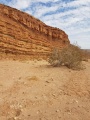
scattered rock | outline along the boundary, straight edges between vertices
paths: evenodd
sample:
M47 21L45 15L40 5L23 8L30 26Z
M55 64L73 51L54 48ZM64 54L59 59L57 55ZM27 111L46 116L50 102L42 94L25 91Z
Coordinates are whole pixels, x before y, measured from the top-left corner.
M51 95L54 97L56 97L56 95L54 94Z
M56 110L56 112L59 112L59 110Z
M47 83L51 83L49 81L45 81Z

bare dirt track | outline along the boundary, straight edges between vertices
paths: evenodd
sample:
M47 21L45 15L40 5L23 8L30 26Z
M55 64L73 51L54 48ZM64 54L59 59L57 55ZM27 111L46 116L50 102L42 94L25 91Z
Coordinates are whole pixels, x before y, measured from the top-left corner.
M87 62L83 62L84 66L85 65L86 69L78 71L68 69L68 68L64 67L64 66L59 68L59 67L55 68L51 67L46 61L24 61L4 60L0 60L0 120L90 120L90 60Z

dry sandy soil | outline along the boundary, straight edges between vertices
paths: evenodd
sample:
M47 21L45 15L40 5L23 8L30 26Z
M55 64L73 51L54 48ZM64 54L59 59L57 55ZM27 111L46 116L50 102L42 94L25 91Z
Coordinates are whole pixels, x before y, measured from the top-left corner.
M51 67L46 61L24 61L4 60L0 60L0 120L90 120L90 60L87 62L82 63L85 65L86 69L78 71L68 69L68 68L64 67L64 66L59 68L59 67L55 68Z

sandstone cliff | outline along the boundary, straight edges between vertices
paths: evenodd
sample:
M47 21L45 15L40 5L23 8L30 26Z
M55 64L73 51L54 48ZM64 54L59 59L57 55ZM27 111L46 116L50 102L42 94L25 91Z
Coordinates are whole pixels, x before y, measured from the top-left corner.
M28 14L20 11L16 9L0 4L0 52L5 53L9 53L17 55L25 55L35 57L43 57L41 58L47 57L50 53L50 52L53 48L57 47L61 49L65 46L69 44L70 43L68 39L68 35L63 31L57 28L52 27L48 26L39 20Z

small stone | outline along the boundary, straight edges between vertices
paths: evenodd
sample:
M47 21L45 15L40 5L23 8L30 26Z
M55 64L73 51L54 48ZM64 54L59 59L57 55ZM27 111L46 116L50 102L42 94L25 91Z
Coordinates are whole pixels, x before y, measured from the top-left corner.
M55 94L51 94L55 97L57 96Z
M37 114L39 114L39 111L37 111Z
M78 103L77 99L76 102L77 103Z
M14 120L17 120L18 118L19 117L14 117Z
M59 110L56 110L56 112L59 112Z
M45 81L47 83L51 83L49 81Z
M34 97L37 99L37 96Z
M21 80L21 77L19 77L19 80Z

